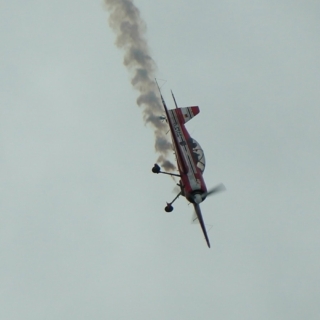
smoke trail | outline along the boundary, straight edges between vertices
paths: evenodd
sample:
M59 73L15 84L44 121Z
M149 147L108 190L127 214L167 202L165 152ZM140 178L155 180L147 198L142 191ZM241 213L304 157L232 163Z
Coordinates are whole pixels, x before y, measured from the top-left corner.
M143 108L143 113L144 121L152 126L155 136L155 149L160 155L158 161L167 171L176 168L167 158L168 152L172 150L172 144L167 140L166 132L168 129L167 125L161 122L159 118L163 113L162 105L157 93L157 88L154 80L155 76L156 65L154 61L150 56L147 42L144 36L146 31L146 26L141 18L138 8L133 4L132 0L105 0L107 8L110 13L109 24L116 34L116 45L120 48L124 50L124 64L132 75L131 80L131 84L139 93L137 100L137 104Z

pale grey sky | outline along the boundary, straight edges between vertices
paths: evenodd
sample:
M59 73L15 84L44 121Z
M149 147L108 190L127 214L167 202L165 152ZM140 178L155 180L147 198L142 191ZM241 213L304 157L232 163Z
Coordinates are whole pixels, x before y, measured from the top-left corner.
M199 105L202 112L188 124L188 129L204 148L207 164L204 177L209 188L221 182L227 186L227 192L206 200L202 205L205 220L212 228L209 233L212 249L207 248L199 226L190 224L192 209L183 198L177 201L173 212L167 215L162 208L174 197L174 183L169 177L153 175L150 170L156 159L152 130L144 125L136 100L137 94L131 87L129 75L122 64L123 53L114 46L115 37L108 25L108 13L104 10L102 1L1 1L0 20L0 171L0 319L13 320L155 319L292 320L320 319L320 246L319 183L320 97L319 24L320 4L314 1L166 1L135 1L147 26L147 37L152 56L158 66L157 78L168 80L162 90L171 108L170 89L174 91L179 106Z

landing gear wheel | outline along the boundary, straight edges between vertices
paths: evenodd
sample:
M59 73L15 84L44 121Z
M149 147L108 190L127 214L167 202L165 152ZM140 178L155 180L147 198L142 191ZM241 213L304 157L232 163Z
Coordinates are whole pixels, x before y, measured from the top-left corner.
M160 166L156 164L155 164L153 168L152 167L152 172L157 174L160 173Z
M174 208L173 207L171 204L167 204L167 206L163 209L167 212L172 212Z

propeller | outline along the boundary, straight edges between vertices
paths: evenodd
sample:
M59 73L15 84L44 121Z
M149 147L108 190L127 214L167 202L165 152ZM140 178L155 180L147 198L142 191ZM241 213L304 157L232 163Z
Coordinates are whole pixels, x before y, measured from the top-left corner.
M172 193L176 194L180 192L181 190L181 188L177 185L173 188Z
M198 196L197 198L194 198L195 201L197 205L207 197L226 190L225 186L222 183L214 187L209 190L208 191L200 196L200 195L195 195ZM194 211L191 219L191 223L194 224L198 224L199 222L198 217L196 213L196 211ZM201 197L201 199L200 201L199 196Z
M202 199L207 198L205 197L210 196L212 195L226 190L225 186L222 183L212 188L206 192L207 193L202 194Z
M195 211L194 211L192 215L191 222L191 224L198 224L199 222L196 214Z

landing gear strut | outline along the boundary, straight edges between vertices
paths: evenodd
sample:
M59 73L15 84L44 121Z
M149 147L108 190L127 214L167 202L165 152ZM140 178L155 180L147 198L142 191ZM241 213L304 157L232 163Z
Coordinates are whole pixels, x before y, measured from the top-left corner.
M170 173L161 171L161 169L159 165L157 164L156 163L152 169L152 172L158 174L160 173L169 175L174 176L180 177L180 175L178 174Z
M181 192L169 203L167 203L166 207L163 209L167 212L172 212L174 208L173 207L172 205L175 201L180 195L185 195L182 192L182 188L180 184L177 185L181 188ZM170 175L173 176L182 177L178 174L170 173L166 172L162 172L160 166L157 164L156 163L152 169L152 172L156 174L160 174L159 173Z
M179 192L179 194L169 203L167 203L166 207L163 209L167 212L172 212L174 208L173 207L172 205L181 194L181 192Z

